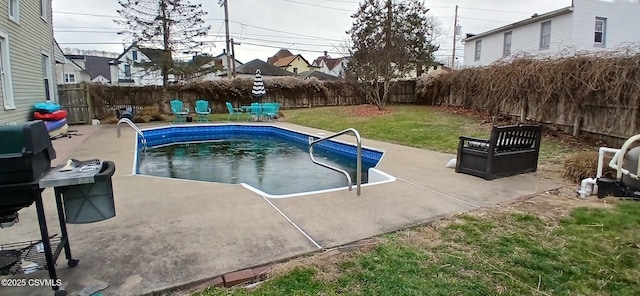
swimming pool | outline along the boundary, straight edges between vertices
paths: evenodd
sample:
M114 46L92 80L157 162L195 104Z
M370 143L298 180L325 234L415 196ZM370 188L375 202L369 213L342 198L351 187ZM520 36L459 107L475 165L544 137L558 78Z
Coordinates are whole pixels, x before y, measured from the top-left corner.
M346 189L348 184L344 175L311 162L308 150L308 137L317 139L322 136L308 134L276 126L232 124L207 124L163 127L143 130L147 149L143 149L141 136L138 140L138 146L134 170L134 174L234 184L239 184L261 195L272 198L280 198ZM319 143L314 148L314 155L319 161L339 167L349 172L355 185L356 167L356 146L345 142L331 140ZM394 177L375 169L385 152L364 146L362 150L363 185L394 181Z

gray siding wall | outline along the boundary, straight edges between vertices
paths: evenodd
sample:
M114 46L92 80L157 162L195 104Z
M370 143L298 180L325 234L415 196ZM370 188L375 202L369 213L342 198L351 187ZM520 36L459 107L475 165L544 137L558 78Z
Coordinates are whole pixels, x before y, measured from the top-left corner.
M11 79L16 110L5 110L4 106L0 103L0 125L23 122L29 120L32 116L34 103L44 101L46 95L44 85L42 59L43 52L49 55L51 62L51 70L55 69L54 61L51 0L47 0L48 10L46 20L40 17L40 0L20 0L19 24L10 20L8 14L8 0L0 0L0 30L8 35ZM57 100L57 93L55 72L53 73L50 80L52 100Z

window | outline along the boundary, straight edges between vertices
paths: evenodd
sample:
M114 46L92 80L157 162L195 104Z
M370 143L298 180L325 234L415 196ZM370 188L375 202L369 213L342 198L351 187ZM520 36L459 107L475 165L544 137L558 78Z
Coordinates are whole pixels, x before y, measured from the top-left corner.
M51 80L52 82L51 75L51 60L49 55L44 53L42 55L42 64L43 76L45 92L45 97L46 101L51 101L52 99L52 85Z
M74 83L76 82L75 75L74 73L64 73L64 82L67 83Z
M127 64L124 65L125 78L131 78L131 66Z
M512 33L511 31L509 32L504 33L504 41L503 52L503 56L509 56L511 53L511 47Z
M9 19L14 20L12 21L18 22L19 20L19 0L9 0L8 3L8 9Z
M298 68L293 68L293 72L294 74L298 74Z
M598 17L596 17L595 24L595 30L594 43L596 46L600 46L604 47L605 46L606 34L606 18Z
M138 57L137 53L137 52L138 51L134 50L132 52L132 57L133 61L137 61L137 55Z
M551 29L551 21L549 21L541 23L540 46L540 50L547 49L549 49L550 45Z
M43 18L46 22L47 14L47 0L40 0L40 14L41 18Z
M14 109L16 108L12 89L12 82L9 61L9 56L8 36L4 33L0 32L0 98L3 102L4 108L5 110Z
M482 40L477 40L475 43L475 48L474 61L480 61L481 54L481 50Z

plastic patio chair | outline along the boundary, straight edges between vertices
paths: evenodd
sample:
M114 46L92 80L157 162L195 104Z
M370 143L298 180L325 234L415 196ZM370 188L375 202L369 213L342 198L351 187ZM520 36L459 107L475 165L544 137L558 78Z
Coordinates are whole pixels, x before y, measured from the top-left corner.
M262 106L262 115L271 121L275 118L276 118L278 114L279 104L275 103L264 103Z
M228 119L230 121L232 116L234 116L234 114L239 122L240 116L242 113L242 109L238 108L234 108L230 102L226 102L226 104L228 111L229 114Z
M250 110L250 116L255 117L255 121L259 121L263 114L262 112L263 108L263 105L257 102L253 102L255 103L251 103Z
M195 103L195 110L197 117L197 121L200 122L209 122L208 117L211 113L211 109L209 106L209 102L205 100L197 100Z
M186 119L189 114L190 110L188 108L184 108L183 106L183 102L177 99L175 99L170 102L172 112L176 117L174 121L175 122L186 122Z

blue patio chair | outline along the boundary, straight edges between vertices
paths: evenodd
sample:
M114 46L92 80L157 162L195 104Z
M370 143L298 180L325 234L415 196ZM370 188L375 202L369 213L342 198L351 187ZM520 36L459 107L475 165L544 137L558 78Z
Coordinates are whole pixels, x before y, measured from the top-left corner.
M198 122L209 122L208 117L211 113L211 109L209 106L209 102L205 100L197 100L195 106L195 110L197 117Z
M234 108L230 102L226 102L226 105L229 113L228 120L231 120L231 117L235 115L237 120L239 121L240 120L240 116L242 113L242 109L240 108Z
M256 121L259 121L263 114L262 113L263 105L257 102L253 102L255 103L251 103L250 110L250 116L254 117Z
M276 103L264 103L262 106L262 115L270 121L277 117L279 106L276 105Z
M175 116L176 117L174 121L175 122L186 122L186 119L189 114L190 110L188 108L184 108L183 106L183 102L177 99L173 99L175 100L170 101L170 104L172 112Z

